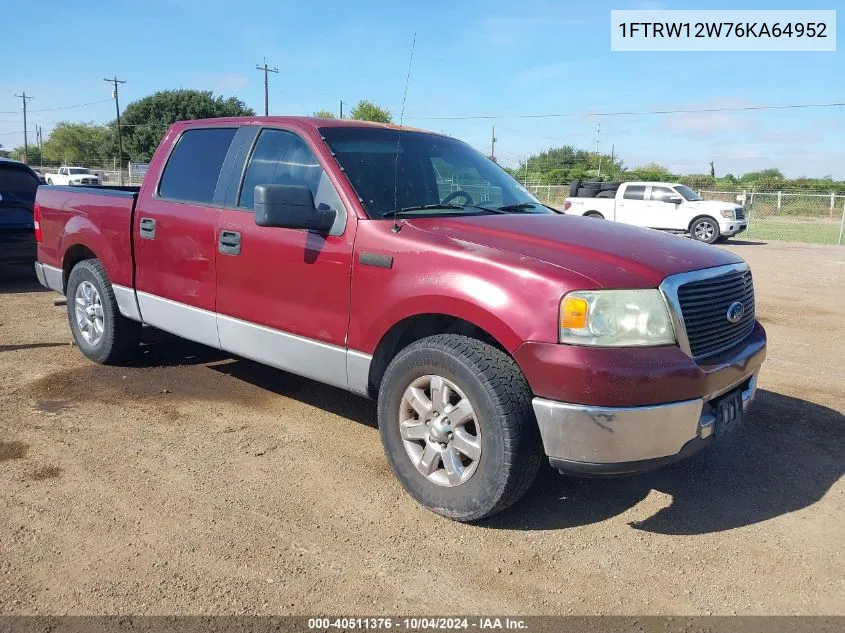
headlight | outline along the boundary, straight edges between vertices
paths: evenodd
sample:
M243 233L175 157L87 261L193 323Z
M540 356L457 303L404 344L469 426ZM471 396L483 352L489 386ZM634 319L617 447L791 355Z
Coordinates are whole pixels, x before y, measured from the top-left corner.
M569 344L613 347L665 345L675 343L675 336L669 312L660 291L656 289L638 290L604 290L571 292L563 298L560 305L559 326L560 342Z
M721 213L722 217L730 219L735 219L735 214L734 210L721 210L720 214Z

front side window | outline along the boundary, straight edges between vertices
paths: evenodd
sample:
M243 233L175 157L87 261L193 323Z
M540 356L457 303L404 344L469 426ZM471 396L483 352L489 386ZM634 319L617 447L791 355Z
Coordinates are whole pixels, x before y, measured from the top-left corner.
M672 189L665 187L653 186L651 189L650 200L655 201L664 202L668 202L669 198L677 197L677 195Z
M205 128L187 130L182 134L165 167L159 185L159 196L166 199L203 204L212 204L221 168L237 129L233 128Z
M252 210L254 205L254 191L256 186L272 184L306 186L311 190L316 206L323 204L342 213L342 206L335 188L312 151L300 137L290 132L272 129L264 129L260 134L247 167L240 194L239 207Z
M373 219L391 218L394 211L406 216L461 215L515 212L554 214L496 164L463 142L435 134L376 127L337 127L320 128L320 132L348 178L369 217Z
M630 185L626 187L623 197L624 199L633 200L643 200L644 198L645 186L639 185Z

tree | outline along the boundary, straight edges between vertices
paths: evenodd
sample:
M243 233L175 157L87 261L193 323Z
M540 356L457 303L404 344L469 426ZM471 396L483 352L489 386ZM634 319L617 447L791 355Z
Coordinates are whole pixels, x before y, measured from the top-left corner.
M50 162L61 163L93 163L106 164L112 161L111 151L110 132L106 127L89 123L72 123L65 120L57 124L47 140L43 142L43 154L45 159Z
M28 164L32 165L41 163L41 153L37 144L33 145L28 145L26 149L26 155ZM8 157L21 161L24 159L24 146L22 145L7 152Z
M390 111L366 100L361 100L351 111L351 118L356 120L371 121L385 123L392 123L392 116Z
M243 102L234 97L225 98L221 96L214 97L212 91L188 90L169 90L155 93L129 104L121 115L121 124L123 135L123 146L130 159L136 161L149 161L169 125L177 121L215 117L254 116L255 112ZM112 136L115 134L112 124Z
M332 119L336 117L331 111L325 110L319 110L314 112L312 116L318 118L323 118Z

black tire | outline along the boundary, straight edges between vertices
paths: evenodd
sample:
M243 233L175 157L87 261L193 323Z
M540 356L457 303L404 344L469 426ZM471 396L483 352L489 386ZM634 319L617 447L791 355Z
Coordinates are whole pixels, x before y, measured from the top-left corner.
M612 190L602 190L594 197L605 199L612 199L616 197L616 192Z
M690 224L690 234L693 239L704 243L711 244L720 238L720 231L718 223L714 219L707 217L698 217Z
M47 178L49 179L46 180L46 184L51 185L53 184L52 179Z
M592 198L598 197L599 190L597 189L580 187L577 193L577 197Z
M602 182L600 186L600 191L613 191L613 192L617 191L621 184L620 182Z
M570 184L570 197L576 197L581 184L581 180L573 180Z
M408 493L420 504L441 515L459 521L475 521L500 512L520 499L533 483L543 458L542 445L531 402L532 393L521 371L513 359L502 351L482 341L459 335L443 334L421 339L400 351L387 368L379 390L378 405L379 429L386 456L394 473ZM457 385L471 403L481 430L481 452L476 471L464 482L452 487L438 485L421 473L406 452L400 432L399 410L405 390L416 379L431 374L441 376Z
M600 213L596 211L590 211L586 213L585 212L584 217L586 217L596 219L605 220L604 216Z
M140 342L141 324L126 318L120 314L110 280L98 259L87 259L76 264L69 275L66 291L68 319L74 339L81 352L94 362L101 364L117 364L131 357ZM87 281L91 283L99 295L102 312L102 337L94 344L88 342L83 335L76 314L76 292L80 285Z

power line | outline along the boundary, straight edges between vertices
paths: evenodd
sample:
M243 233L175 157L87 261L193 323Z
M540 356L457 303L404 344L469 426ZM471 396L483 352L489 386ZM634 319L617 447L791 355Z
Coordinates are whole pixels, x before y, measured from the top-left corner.
M97 101L66 106L62 106L42 109L34 110L30 110L31 113L37 113L70 109L82 107L99 104L111 101L111 99L106 99ZM4 111L0 113L1 114L15 114L17 111Z
M539 114L507 115L484 115L462 116L425 117L407 117L414 120L453 120L528 119L558 118L588 116L604 117L623 116L683 114L772 110L841 107L845 106L845 102L835 102L833 103L821 103L799 104L747 106L688 109L676 109L637 111L600 112L582 112Z

